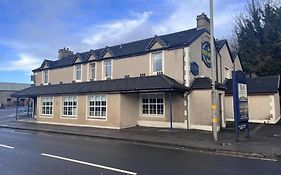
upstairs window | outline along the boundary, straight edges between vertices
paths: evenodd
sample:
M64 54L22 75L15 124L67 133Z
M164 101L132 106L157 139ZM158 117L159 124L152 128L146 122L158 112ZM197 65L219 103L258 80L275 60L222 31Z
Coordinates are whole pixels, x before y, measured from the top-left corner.
M162 52L156 52L158 53L153 53L152 56L152 69L153 73L156 73L163 72L163 65L162 67L163 63L163 56Z
M95 80L96 78L96 63L90 63L89 66L89 79L91 80Z
M104 69L105 73L104 71L105 75L105 79L111 79L112 77L112 70L111 72L112 68L112 61L110 60L106 60L108 61L104 61Z
M82 69L81 64L79 64L75 66L75 76L76 80L75 78L76 81L81 81L82 77Z
M43 82L44 84L48 84L48 78L49 80L48 75L48 70L44 70L43 73Z

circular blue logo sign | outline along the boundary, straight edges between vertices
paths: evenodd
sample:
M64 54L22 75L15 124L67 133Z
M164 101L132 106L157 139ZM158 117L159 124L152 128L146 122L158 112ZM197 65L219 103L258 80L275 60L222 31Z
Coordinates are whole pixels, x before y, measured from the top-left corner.
M202 45L202 59L205 64L208 68L211 68L211 58L210 47L210 43L208 42L204 42Z
M192 75L196 76L199 75L199 67L197 63L195 62L191 62L190 66L190 70L192 74Z

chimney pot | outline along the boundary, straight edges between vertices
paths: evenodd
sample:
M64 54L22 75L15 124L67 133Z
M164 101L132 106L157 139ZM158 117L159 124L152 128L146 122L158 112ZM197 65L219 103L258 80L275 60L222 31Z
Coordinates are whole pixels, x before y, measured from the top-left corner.
M63 49L59 49L58 52L58 58L61 59L67 57L71 55L75 55L73 53L73 51L69 50L69 48L66 49L65 46Z
M196 21L197 19L197 28L198 30L201 29L205 28L207 31L210 31L210 20L205 13L201 13L201 14L197 16Z

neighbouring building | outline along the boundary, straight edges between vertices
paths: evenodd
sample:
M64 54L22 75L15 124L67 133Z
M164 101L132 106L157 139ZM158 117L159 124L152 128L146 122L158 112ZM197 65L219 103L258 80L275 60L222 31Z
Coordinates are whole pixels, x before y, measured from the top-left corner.
M31 84L16 83L0 82L0 106L8 106L15 105L16 103L16 98L14 97L12 97L10 96L16 92L20 91L27 88L31 86Z
M59 49L59 60L45 60L40 67L34 70L34 85L13 95L18 98L23 97L32 98L35 104L34 113L37 122L52 124L61 124L77 126L88 126L119 129L136 126L136 125L154 127L169 127L191 129L211 130L211 76L209 19L205 14L197 15L197 27L192 29L145 39L136 41L74 54L68 49ZM226 80L232 78L232 69L242 70L240 59L235 59L232 55L226 40L216 40L216 87L218 91L219 105L218 110L221 126L225 126L225 103Z
M261 77L247 78L248 94L249 121L253 123L266 123L273 124L277 123L280 119L280 95L281 89L280 74L275 76L267 76ZM227 121L233 121L233 108L232 85L232 80L227 80L226 85L227 88L225 94L225 101L226 105L225 112L225 116Z

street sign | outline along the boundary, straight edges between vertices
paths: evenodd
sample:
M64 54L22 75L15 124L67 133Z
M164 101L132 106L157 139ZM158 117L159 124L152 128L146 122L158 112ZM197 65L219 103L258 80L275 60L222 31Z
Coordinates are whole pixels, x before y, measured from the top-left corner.
M236 132L236 140L239 141L239 137L240 133L242 130L246 130L247 132L247 137L249 137L249 124L248 105L247 86L245 73L241 71L233 71L233 79L232 77L233 85L233 101L234 113L234 117Z

